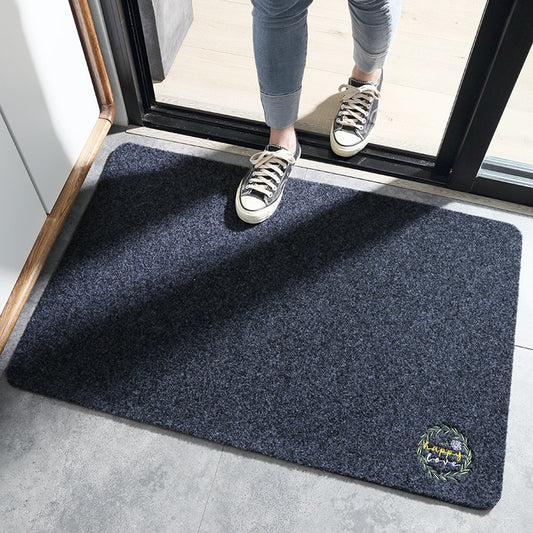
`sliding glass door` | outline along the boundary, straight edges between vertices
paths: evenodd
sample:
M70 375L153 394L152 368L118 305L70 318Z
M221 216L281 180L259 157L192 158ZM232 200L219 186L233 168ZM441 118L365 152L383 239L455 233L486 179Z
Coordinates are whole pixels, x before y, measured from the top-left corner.
M329 149L328 132L337 101L336 88L345 81L351 68L351 39L346 0L315 0L309 11L309 49L298 126L304 157L492 196L533 206L533 183L523 177L529 175L527 155L532 152L529 102L533 84L526 57L531 46L533 19L531 2L527 0L473 0L467 3L456 0L404 0L400 26L386 65L380 114L373 141L362 153L347 160L336 157ZM151 0L112 0L102 4L131 123L258 148L264 146L267 130L263 124L251 44L251 5L249 0L184 0L182 15L193 9L175 55L163 69L154 63L146 6ZM502 181L502 173L509 172L515 159L520 161L521 181ZM513 98L508 99L522 70ZM513 129L517 134L514 139L508 136ZM180 1L173 4L179 11Z

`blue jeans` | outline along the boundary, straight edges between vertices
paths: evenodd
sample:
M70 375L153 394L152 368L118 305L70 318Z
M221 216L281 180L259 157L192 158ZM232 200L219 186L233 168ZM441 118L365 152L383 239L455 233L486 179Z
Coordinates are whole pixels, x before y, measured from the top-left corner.
M297 119L302 81L307 52L307 10L313 0L251 0L253 5L253 39L255 60L266 124L272 128L283 129L295 123ZM372 72L382 67L400 18L401 0L348 0L349 12L351 17L353 41L353 58L356 65L364 72ZM331 49L332 54L339 52Z

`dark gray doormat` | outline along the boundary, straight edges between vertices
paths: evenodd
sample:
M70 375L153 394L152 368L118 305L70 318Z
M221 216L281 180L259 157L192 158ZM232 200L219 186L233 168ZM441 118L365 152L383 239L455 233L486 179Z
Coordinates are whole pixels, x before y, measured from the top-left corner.
M12 385L110 413L297 463L475 508L491 508L501 497L521 249L521 234L510 225L416 203L299 180L290 181L280 210L268 221L254 228L241 223L234 214L233 197L244 168L128 144L112 153L93 198L18 347L7 372Z

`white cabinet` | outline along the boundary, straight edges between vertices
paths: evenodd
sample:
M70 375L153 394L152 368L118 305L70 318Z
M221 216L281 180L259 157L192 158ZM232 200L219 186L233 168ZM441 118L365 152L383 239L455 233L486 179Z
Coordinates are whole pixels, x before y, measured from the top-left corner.
M99 108L69 3L65 0L10 0L2 3L0 22L0 103L5 119L22 154L31 178L48 213L52 208L67 178L84 146L99 115Z
M4 308L39 233L77 162L86 147L100 115L100 110L70 5L67 0L3 0L0 15L0 289L0 313ZM0 353L4 339L4 327L17 314L12 305L9 312L0 325ZM25 285L16 295L17 304L23 301Z
M7 300L46 217L45 211L39 199L2 116L0 114L0 311L4 306Z

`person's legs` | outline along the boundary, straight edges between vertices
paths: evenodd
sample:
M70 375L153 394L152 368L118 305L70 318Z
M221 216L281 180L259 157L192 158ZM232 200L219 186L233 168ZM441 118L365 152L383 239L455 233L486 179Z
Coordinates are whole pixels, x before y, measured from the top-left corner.
M399 22L401 10L401 0L348 0L349 10L352 24L354 71L361 77L361 72L370 74L382 69Z
M338 155L345 157L351 157L365 147L369 139L369 135L375 123L382 79L383 66L399 22L401 10L401 0L348 0L352 25L354 66L348 84L342 85L339 89L343 94L341 105L332 125L330 136L332 150Z
M253 37L254 53L262 103L264 111L265 123L270 127L270 139L269 144L264 151L254 155L251 159L252 167L242 180L237 191L235 203L238 216L244 221L252 224L262 222L272 215L279 205L286 182L293 167L300 154L300 150L293 124L297 121L301 87L307 51L307 9L313 0L252 0L253 8Z
M307 9L313 0L252 0L253 8L253 40L255 61L260 90L260 94L266 124L271 128L271 141L294 151L295 143L293 126L297 119L302 81L307 51Z

